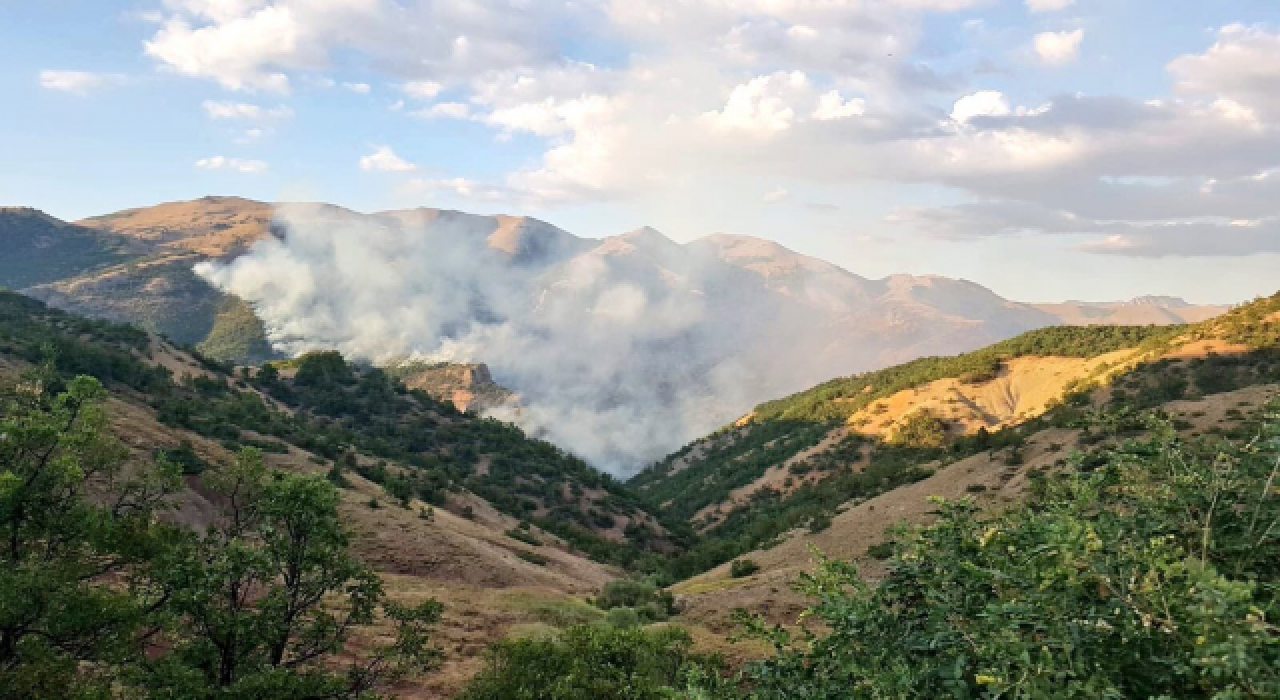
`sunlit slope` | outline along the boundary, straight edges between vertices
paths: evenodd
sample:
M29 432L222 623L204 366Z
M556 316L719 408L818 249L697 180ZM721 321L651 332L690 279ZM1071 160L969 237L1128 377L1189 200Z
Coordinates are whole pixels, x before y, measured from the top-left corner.
M927 358L888 369L827 382L811 390L762 405L740 421L691 444L638 476L631 484L671 520L687 519L704 534L704 541L683 561L682 572L692 574L774 541L797 526L821 533L842 506L880 497L934 476L945 465L982 454L995 462L1023 463L1035 449L1064 450L1069 439L1042 440L1043 431L1079 423L1090 410L1136 411L1159 408L1178 401L1209 401L1226 392L1268 385L1280 379L1276 348L1280 331L1280 296L1238 308L1224 317L1192 325L1172 327L1076 327L1035 331L974 353L948 358Z

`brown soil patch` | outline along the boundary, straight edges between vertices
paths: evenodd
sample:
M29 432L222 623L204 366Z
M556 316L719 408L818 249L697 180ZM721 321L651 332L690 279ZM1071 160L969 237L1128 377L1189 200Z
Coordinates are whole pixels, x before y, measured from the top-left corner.
M759 574L741 579L729 578L728 563L681 583L674 588L687 609L683 616L694 624L718 631L731 629L730 615L737 607L763 613L778 622L794 622L805 601L789 587L799 574L813 566L812 549L832 557L857 561L866 577L873 580L884 574L883 564L867 556L868 548L886 540L889 528L902 524L916 525L930 522L934 509L929 497L938 496L952 501L971 496L986 508L1004 508L1025 498L1032 469L1051 469L1078 447L1078 430L1049 429L1030 436L1023 451L1024 463L1018 466L1006 465L1003 452L985 453L940 466L930 478L901 487L866 501L846 504L827 530L814 535L805 530L794 530L777 546L743 555L762 566ZM1280 397L1280 384L1254 386L1201 399L1170 402L1163 408L1174 417L1190 422L1189 434L1204 434L1230 428L1240 422L1250 411Z

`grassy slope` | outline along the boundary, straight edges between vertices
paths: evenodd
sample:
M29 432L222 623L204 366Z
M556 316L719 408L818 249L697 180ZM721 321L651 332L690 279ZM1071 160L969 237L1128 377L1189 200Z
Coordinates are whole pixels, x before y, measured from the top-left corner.
M1167 328L1074 327L1035 331L974 353L950 358L927 358L886 370L835 380L788 398L761 405L750 418L685 447L631 481L653 507L674 520L697 517L705 535L699 544L674 565L673 574L683 577L717 565L741 553L776 542L779 536L797 526L821 532L841 505L873 498L930 476L939 464L999 449L1013 462L1024 458L1019 453L1030 436L1054 424L1072 420L1098 394L1120 406L1140 409L1270 381L1280 368L1275 359L1280 295L1236 310L1224 317L1190 326ZM1065 384L1062 397L991 432L952 434L940 445L894 444L855 431L870 407L894 397L925 395L927 385L951 377L950 386L969 384L977 387L993 381L1011 360L1034 362L1036 357L1096 357L1119 351L1128 359L1122 365L1093 365L1093 374ZM1192 348L1192 356L1214 347L1253 351L1245 355L1177 357L1179 349ZM1108 383L1113 375L1123 375L1118 385L1090 394L1089 386ZM910 400L900 417L909 419Z
M662 530L622 485L547 442L527 438L516 426L457 412L451 405L406 388L377 369L352 367L337 356L321 356L330 372L295 378L231 375L230 368L208 360L175 382L172 377L173 361L163 368L155 358L155 340L144 331L128 326L79 318L14 293L0 293L0 353L26 363L42 362L51 353L60 371L95 375L150 410L160 424L216 442L228 450L251 444L274 454L303 450L315 455L319 466L341 465L387 486L386 502L416 497L442 504L474 494L508 516L529 520L601 560L631 561L649 545L663 546ZM620 520L633 526L616 533Z
M1087 466L1110 447L1144 436L1150 427L1149 414L1164 415L1181 434L1212 440L1227 438L1246 441L1256 432L1262 409L1280 399L1280 300L1278 296L1238 309L1222 319L1189 327L1162 355L1118 376L1113 383L1094 387L1020 427L1008 430L1001 440L977 451L963 441L946 449L919 453L914 460L891 448L871 456L872 465L884 457L897 458L900 467L917 471L916 477L888 488L873 488L851 496L837 487L849 484L838 475L826 478L828 488L801 492L791 503L824 489L833 495L831 515L816 531L804 528L788 530L734 554L759 563L761 571L744 579L731 577L727 563L714 566L674 587L685 603L684 623L719 633L729 632L731 612L739 607L766 614L780 622L792 623L805 602L790 591L790 582L813 565L813 551L857 562L863 575L876 580L884 571L877 545L885 541L890 527L928 523L936 513L930 498L973 499L982 507L997 510L1023 500L1033 479L1074 462ZM755 514L755 523L771 506L767 498L740 512ZM705 542L734 541L712 529ZM723 650L738 657L746 652L726 645ZM1230 352L1213 353L1205 350L1226 347Z

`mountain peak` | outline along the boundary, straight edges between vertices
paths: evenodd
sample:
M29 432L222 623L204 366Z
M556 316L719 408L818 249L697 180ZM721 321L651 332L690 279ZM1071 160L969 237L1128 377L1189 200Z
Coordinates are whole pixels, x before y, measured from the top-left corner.
M623 240L638 246L660 246L665 247L674 245L678 245L671 239L656 229L648 226L644 226L632 231L616 236L616 238Z
M1181 297L1154 295L1144 295L1132 299L1127 304L1135 306L1153 306L1168 309L1181 309L1188 308L1192 305Z

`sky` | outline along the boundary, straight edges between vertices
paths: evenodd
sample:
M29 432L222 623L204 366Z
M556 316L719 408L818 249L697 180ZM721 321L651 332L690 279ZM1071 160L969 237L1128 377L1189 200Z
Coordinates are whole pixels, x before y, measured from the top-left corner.
M0 153L0 205L33 205L65 220L215 193L275 201L325 201L363 211L422 206L536 216L581 236L602 237L649 225L682 242L720 231L761 236L872 278L902 272L972 279L1009 298L1028 301L1119 299L1165 293L1204 303L1238 302L1280 289L1280 2L1273 0L46 0L0 3Z

